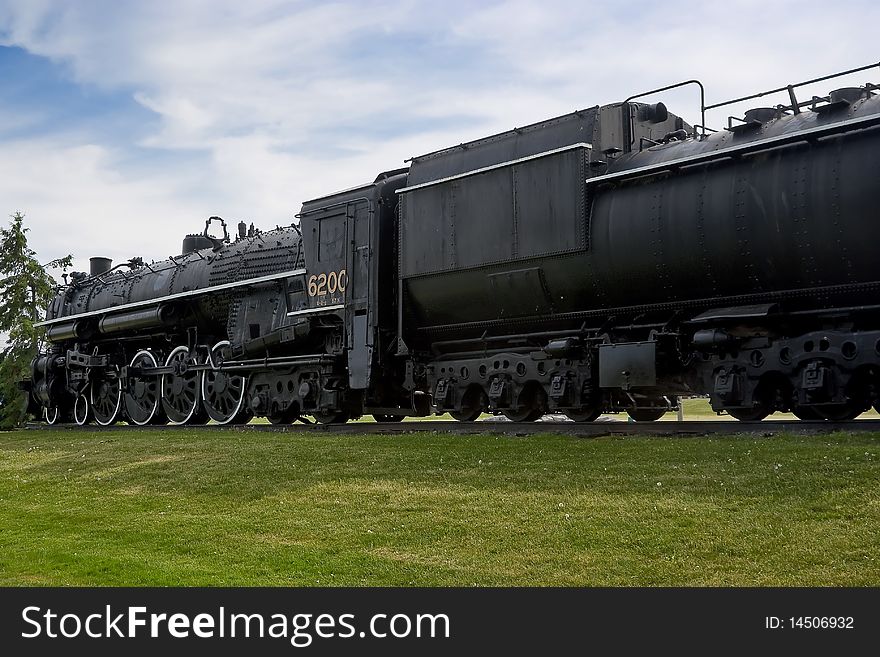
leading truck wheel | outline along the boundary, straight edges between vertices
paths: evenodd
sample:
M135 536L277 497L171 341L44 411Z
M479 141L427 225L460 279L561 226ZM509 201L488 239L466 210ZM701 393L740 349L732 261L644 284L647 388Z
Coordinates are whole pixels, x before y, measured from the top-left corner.
M83 426L89 423L92 418L91 410L88 399L84 394L79 394L76 399L73 412L74 414L74 420L78 426Z
M61 416L60 409L56 406L51 407L44 407L44 419L48 425L53 426L59 423Z
M203 372L201 390L202 400L205 410L210 418L221 425L246 423L251 418L249 409L245 408L244 400L247 386L246 377L233 371L222 371L222 365L229 352L230 341L221 341L211 349L210 360L213 368Z

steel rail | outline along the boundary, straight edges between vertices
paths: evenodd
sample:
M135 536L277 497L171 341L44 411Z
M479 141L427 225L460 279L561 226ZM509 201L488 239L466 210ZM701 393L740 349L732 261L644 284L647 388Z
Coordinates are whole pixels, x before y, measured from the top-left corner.
M767 437L783 434L823 434L837 432L880 432L880 419L864 419L844 422L783 420L767 420L759 422L747 422L720 420L662 421L650 422L603 421L587 423L565 422L533 422L529 423L496 421L460 422L434 421L407 421L395 423L350 422L343 424L295 424L279 425L266 424L187 426L136 426L118 425L111 427L56 425L50 428L70 431L169 430L205 429L216 431L307 433L342 434L346 435L428 433L473 434L500 434L522 436L545 434L561 434L584 437L616 436L698 437L712 435L759 435ZM27 430L46 429L46 425L34 423L27 426Z

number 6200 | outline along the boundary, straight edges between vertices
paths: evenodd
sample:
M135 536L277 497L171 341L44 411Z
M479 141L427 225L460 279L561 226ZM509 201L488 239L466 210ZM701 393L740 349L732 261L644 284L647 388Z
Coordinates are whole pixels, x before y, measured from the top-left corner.
M347 274L345 268L337 272L333 271L310 276L307 282L308 288L307 287L308 295L313 297L318 296L324 296L328 294L334 294L337 292L344 293L347 285Z

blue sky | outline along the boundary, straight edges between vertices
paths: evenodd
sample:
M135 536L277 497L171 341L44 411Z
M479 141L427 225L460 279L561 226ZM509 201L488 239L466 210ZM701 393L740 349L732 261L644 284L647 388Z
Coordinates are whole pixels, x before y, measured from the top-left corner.
M98 1L0 0L0 212L26 212L34 246L44 261L72 251L81 265L92 255L157 259L176 253L183 235L198 229L213 214L266 227L289 223L305 199L373 179L378 171L400 167L404 158L580 108L617 101L637 92L695 76L706 82L708 101L732 97L880 60L880 50L863 26L879 24L880 10L874 2L808 2L732 0L723 3L574 1L452 2L386 1L326 2L255 0ZM671 109L694 121L695 96L681 93L664 99ZM856 77L855 82L880 81L880 72ZM723 124L727 114L710 117L710 123Z

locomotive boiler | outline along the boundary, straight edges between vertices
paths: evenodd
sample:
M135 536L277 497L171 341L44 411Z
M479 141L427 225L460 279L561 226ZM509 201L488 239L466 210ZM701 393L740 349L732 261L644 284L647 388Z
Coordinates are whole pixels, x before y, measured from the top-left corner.
M133 260L126 267L80 275L51 303L45 322L50 347L34 361L31 400L50 421L154 423L242 422L257 414L282 423L309 416L328 423L370 413L383 422L440 411L469 422L485 411L528 422L551 410L587 422L604 412L625 412L640 422L658 419L684 396L709 395L713 409L743 420L758 420L775 411L790 411L805 419L846 420L880 401L880 273L871 238L877 217L872 188L880 166L880 98L871 84L798 100L799 84L782 87L787 103L752 109L720 131L690 125L662 105L629 100L577 112L413 158L408 168L383 173L369 185L305 202L293 227L262 233L240 225L237 238L190 235L182 256L148 266Z

